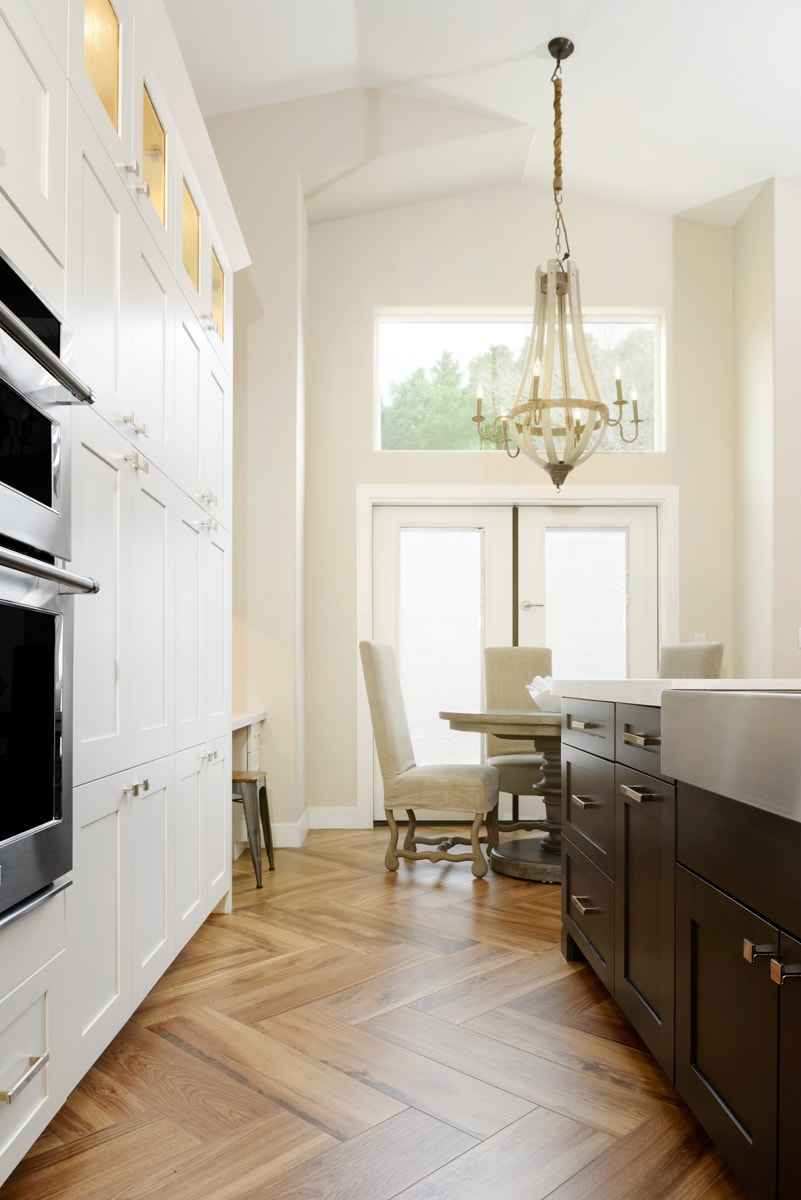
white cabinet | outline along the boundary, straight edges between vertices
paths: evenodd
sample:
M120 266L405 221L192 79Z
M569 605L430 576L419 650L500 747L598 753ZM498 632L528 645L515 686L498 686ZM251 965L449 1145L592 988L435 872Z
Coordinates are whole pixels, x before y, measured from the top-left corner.
M151 237L139 223L131 222L128 232L130 238L125 257L128 271L125 292L125 315L128 328L130 373L125 408L112 414L122 431L140 451L168 475L172 475L174 451L173 441L174 431L174 280Z
M65 892L61 892L0 929L0 947L3 969L0 985L0 1180L4 1179L48 1123L66 1097L69 1078L65 1039Z
M77 409L73 430L73 569L99 580L100 590L87 605L76 606L74 669L74 782L78 784L169 753L173 747L174 725L173 567L173 509L178 490L94 412Z
M121 170L133 161L133 65L135 0L79 0L71 0L68 57L68 71L70 85L100 138L109 160Z
M172 903L174 758L170 757L87 783L74 790L74 884L70 896L71 995L68 1009L75 1078L87 1070L174 957Z
M219 903L230 887L231 785L231 739L230 735L187 749L175 758L175 925L176 949L184 945L200 925L209 911Z
M212 351L208 338L185 299L177 294L175 361L175 477L181 486L227 528L231 526L232 403L230 379L219 359Z
M184 497L178 507L175 531L175 723L176 748L181 749L230 733L231 690L231 622L230 535L205 511Z

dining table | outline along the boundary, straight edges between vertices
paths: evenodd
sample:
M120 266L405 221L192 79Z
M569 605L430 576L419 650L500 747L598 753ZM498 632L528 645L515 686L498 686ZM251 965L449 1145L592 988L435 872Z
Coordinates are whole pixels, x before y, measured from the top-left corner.
M499 832L537 831L535 836L504 838L488 855L491 868L497 873L531 881L553 883L561 883L561 713L532 709L490 709L471 711L440 711L439 715L454 731L488 733L505 738L534 741L537 753L541 754L540 778L535 782L545 806L545 819L499 820Z

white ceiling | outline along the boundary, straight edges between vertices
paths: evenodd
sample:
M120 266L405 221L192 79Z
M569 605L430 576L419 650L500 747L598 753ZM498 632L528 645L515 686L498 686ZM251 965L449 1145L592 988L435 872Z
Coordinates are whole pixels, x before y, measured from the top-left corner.
M564 190L602 196L669 213L688 213L725 223L736 218L754 189L768 177L801 177L801 0L503 0L164 0L205 116L354 88L380 89L391 99L406 97L474 114L481 134L432 151L431 143L405 148L402 165L375 161L342 203L354 211L396 195L393 172L405 179L407 199L524 179L549 185L552 174L552 66L546 43L556 35L571 37L577 50L563 65Z

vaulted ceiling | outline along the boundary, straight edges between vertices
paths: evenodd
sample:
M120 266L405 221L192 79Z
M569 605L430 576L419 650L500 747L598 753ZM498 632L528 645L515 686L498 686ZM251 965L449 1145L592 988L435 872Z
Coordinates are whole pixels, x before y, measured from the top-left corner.
M801 177L801 3L797 0L492 0L172 0L165 0L205 116L353 89L374 89L389 103L416 108L420 143L405 145L402 164L377 161L351 184L353 209L382 204L393 169L407 181L415 198L521 179L550 185L552 174L552 61L546 45L553 36L570 36L577 50L563 65L564 181L566 197L574 190L668 213L685 213L726 223L736 218L756 188L769 177Z

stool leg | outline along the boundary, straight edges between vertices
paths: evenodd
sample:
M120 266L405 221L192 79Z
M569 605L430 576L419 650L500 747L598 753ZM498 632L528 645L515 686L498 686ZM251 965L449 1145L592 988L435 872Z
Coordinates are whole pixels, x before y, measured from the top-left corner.
M259 788L259 805L266 852L267 854L270 870L275 870L273 845L266 784L266 779Z
M250 851L255 873L257 889L262 887L262 872L258 801L256 785L252 782L242 782L237 784L243 797L243 807Z

